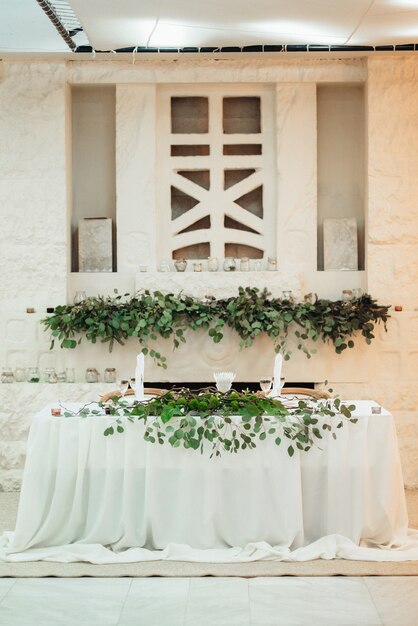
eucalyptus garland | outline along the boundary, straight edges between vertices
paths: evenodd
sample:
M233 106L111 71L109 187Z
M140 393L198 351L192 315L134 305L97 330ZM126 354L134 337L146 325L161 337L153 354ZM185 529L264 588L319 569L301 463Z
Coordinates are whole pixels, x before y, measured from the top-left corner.
M42 320L46 330L51 332L51 349L57 339L62 348L75 348L84 336L89 342L108 342L110 352L115 342L123 345L128 338L135 337L141 343L143 354L149 354L161 367L166 368L166 357L152 347L157 338L171 339L174 349L186 341L185 336L186 330L205 330L216 344L222 340L224 327L232 328L239 334L241 347L250 347L258 335L265 333L272 339L276 352L282 352L287 361L291 352L285 347L291 329L298 340L297 347L309 357L316 351L308 346L306 342L319 340L332 343L337 354L354 346L353 336L360 335L369 343L374 339L374 328L377 323L383 323L385 330L390 306L379 305L369 294L350 301L319 299L301 302L272 297L267 289L240 287L238 295L224 299L207 298L201 299L184 294L141 291L132 296L128 294L111 297L90 297L79 304L57 306L53 314Z
M209 448L211 458L220 456L223 452L236 453L241 450L254 449L258 442L273 436L276 446L286 441L288 455L292 457L296 449L306 452L323 439L324 432L329 431L336 440L336 430L343 427L344 422L356 423L358 419L351 416L356 406L345 404L338 399L314 401L297 400L290 406L275 398L270 398L247 391L240 392L233 390L226 393L219 393L213 387L196 391L181 387L144 402L135 401L131 406L116 396L106 403L99 403L99 408L90 409L87 405L78 412L64 411L64 417L78 415L83 417L107 413L115 418L114 424L107 427L104 432L105 437L125 432L124 420L141 422L145 425L144 438L148 443L168 444L175 448L182 447L202 452Z

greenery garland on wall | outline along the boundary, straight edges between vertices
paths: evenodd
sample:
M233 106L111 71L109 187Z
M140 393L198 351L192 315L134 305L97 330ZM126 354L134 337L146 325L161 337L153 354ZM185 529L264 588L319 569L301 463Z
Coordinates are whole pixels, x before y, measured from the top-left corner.
M62 348L75 348L84 335L89 342L108 342L110 352L116 340L122 346L129 337L136 337L140 343L144 354L149 354L161 367L166 368L166 357L152 347L152 343L159 338L172 339L174 349L186 342L185 335L187 330L205 330L216 344L222 340L224 327L232 328L239 334L241 347L249 347L260 333L266 333L274 343L276 352L281 351L287 361L291 353L287 347L287 340L291 329L298 340L298 347L308 358L316 351L308 347L307 342L320 340L333 344L337 353L354 346L353 336L361 334L369 344L374 338L374 328L377 323L383 323L385 330L390 306L379 305L369 294L348 302L319 299L297 303L290 300L272 297L267 289L240 287L237 296L221 299L209 298L201 299L183 294L142 291L132 296L128 294L111 297L90 297L79 304L58 306L53 314L41 321L51 333L51 349L57 339Z

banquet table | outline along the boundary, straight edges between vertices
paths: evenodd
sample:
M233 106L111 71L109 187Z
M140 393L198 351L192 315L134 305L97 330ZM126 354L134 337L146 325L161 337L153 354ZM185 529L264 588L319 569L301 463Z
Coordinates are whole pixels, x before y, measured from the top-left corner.
M34 417L29 435L27 457L15 531L3 534L0 544L0 560L15 561L43 560L69 562L111 563L161 559L220 562L261 560L308 560L318 558L341 558L375 560L401 560L418 559L418 533L408 533L407 513L394 419L386 410L379 415L371 414L372 401L357 401L354 415L358 420L357 424L345 423L334 440L326 430L322 440L308 452L298 450L290 458L285 441L278 447L273 437L257 442L256 449L210 458L209 453L149 443L143 439L144 424L125 421L123 433L105 437L104 430L116 419L110 416L52 417L50 406ZM81 407L67 404L73 411Z

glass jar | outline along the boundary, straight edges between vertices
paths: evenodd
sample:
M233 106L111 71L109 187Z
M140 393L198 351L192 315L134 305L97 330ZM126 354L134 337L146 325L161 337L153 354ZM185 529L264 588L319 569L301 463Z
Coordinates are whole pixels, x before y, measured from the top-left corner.
M277 269L277 259L274 257L268 257L268 261L267 270L270 271L276 271Z
M242 257L240 260L240 271L249 271L250 267L250 262L248 257Z
M210 272L214 272L218 271L219 263L218 258L214 257L208 257L208 262L207 260L208 267L208 271Z
M343 289L341 296L341 300L344 302L348 302L353 299L353 294L352 290L346 289L344 291Z
M292 291L290 290L286 290L282 291L283 300L291 301L292 297Z
M194 262L193 265L193 271L196 272L202 272L202 263L200 262Z
M66 371L65 372L64 370L57 373L57 380L59 383L63 383L67 382L67 378Z
M17 367L15 370L15 381L18 382L25 382L26 380L26 369L21 367Z
M106 368L104 372L104 382L109 383L116 383L116 369L114 368Z
M254 270L257 271L262 271L263 264L261 260L256 260L254 264Z
M183 272L186 270L187 266L187 260L183 259L179 259L174 261L174 266L177 272Z
M37 367L32 367L27 369L26 377L27 381L33 383L37 383L40 381L40 377L39 370Z
M169 261L165 260L164 260L159 264L158 268L158 271L161 272L170 272L170 265Z
M74 383L75 381L75 372L74 368L66 368L66 382L69 383Z
M354 299L358 299L361 298L362 294L362 289L360 288L356 288L352 290L352 294Z
M44 380L47 384L48 383L54 384L58 382L58 379L54 368L49 368L44 370Z
M73 302L76 305L80 304L85 300L87 299L87 296L85 291L76 291Z
M12 370L6 367L2 369L1 374L1 383L13 383L14 381L14 374Z
M236 262L234 258L230 257L226 257L224 260L223 264L223 268L225 272L229 272L237 270L236 269Z
M95 383L99 382L99 373L97 369L95 368L87 368L85 378L87 383Z

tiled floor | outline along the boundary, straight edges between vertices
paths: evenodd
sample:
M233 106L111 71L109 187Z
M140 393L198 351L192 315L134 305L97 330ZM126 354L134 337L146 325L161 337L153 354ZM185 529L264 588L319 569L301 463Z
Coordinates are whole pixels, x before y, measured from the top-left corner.
M246 579L238 578L158 578L136 579L127 578L105 579L90 578L68 579L0 579L0 626L177 626L274 626L278 625L337 626L371 626L384 624L388 626L418 626L418 577L318 578L303 578L283 577Z

